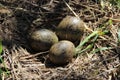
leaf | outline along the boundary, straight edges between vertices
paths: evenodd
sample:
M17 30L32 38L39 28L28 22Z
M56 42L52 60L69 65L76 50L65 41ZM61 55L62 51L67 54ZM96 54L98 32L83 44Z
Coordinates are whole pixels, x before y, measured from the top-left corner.
M3 49L2 46L2 40L0 40L0 56L1 54Z
M94 54L95 53L100 51L112 49L112 47L100 47L102 48L98 48L91 52L92 53Z
M87 37L83 40L84 41L80 43L76 48L80 48L93 37L99 33L99 31L95 31L92 33Z

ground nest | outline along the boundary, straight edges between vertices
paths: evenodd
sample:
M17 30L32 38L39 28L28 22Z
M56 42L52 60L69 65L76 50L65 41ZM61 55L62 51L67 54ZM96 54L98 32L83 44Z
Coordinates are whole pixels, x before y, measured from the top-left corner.
M21 79L30 80L119 80L120 78L120 50L118 40L118 30L120 26L120 11L117 7L113 6L112 7L108 1L104 2L104 6L102 6L100 2L97 2L97 0L66 0L66 2L58 0L0 0L0 39L2 39L3 46L3 50L2 55L0 55L4 61L5 65L5 67L1 62L0 64L0 68L4 71L8 70L10 74L6 75L6 74L2 72L0 76L2 80L17 80ZM78 57L73 58L72 62L63 66L56 66L50 63L48 59L47 60L48 55L48 51L36 53L30 47L28 35L35 30L39 28L44 28L49 29L54 31L56 27L57 27L59 23L65 16L70 15L74 16L73 12L70 9L71 8L87 25L88 27L94 31L99 29L102 30L108 30L108 34L102 35L98 38L97 39L92 48L83 52L82 54L77 56ZM96 52L92 53L90 52L95 50L96 49L101 48L104 47L111 47L110 49L104 50L100 50ZM90 34L93 32L86 31L83 36L82 39L83 40ZM82 47L84 48L88 47L87 46L87 45L91 44L92 40L90 40ZM69 8L66 4L66 3L71 7Z

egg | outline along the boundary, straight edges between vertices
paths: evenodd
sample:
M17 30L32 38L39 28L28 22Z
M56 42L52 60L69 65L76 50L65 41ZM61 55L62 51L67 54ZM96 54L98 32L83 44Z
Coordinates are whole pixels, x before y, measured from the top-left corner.
M30 36L30 42L31 48L35 51L45 51L49 50L54 43L58 42L58 38L56 34L52 31L47 29L41 29L34 31Z
M60 64L64 64L72 61L73 56L75 53L75 47L73 43L69 41L65 40L61 40L63 41L60 41L54 44L50 49L49 54L49 58L52 63L62 65Z

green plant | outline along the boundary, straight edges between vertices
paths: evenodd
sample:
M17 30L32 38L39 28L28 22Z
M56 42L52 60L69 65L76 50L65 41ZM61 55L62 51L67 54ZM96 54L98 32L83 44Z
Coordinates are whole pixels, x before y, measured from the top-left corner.
M3 61L1 57L2 49L2 41L0 41L0 62L2 62ZM1 77L3 72L1 68L0 69L0 80L1 80Z
M99 30L98 31L94 31L80 43L76 48L76 52L75 56L79 55L88 50L92 48L93 48L94 44L98 37L102 36L100 35L104 35L109 32L106 30L103 31ZM100 47L102 48L98 48L93 51L89 52L91 53L95 53L103 50L113 49L110 47ZM90 44L84 49L83 50L83 45L85 45L88 41L89 43L89 39L90 41L92 39L94 40L90 43L92 44Z
M3 73L8 74L9 72L6 67L4 61L1 56L2 54L3 49L2 44L2 40L0 40L0 61L2 65L3 63L3 65L5 69L4 71L0 66L0 80L2 80L2 77Z
M83 53L88 50L93 48L94 44L99 36L100 37L103 38L100 36L107 34L105 33L109 33L109 31L108 29L107 31L105 27L109 25L112 25L113 23L111 19L109 20L100 26L100 28L99 28L95 31L94 31L81 42L79 44L76 48L76 52L75 56L78 55L82 54ZM112 49L112 47L99 47L101 48L97 48L90 52L91 53L96 53L100 51ZM92 38L92 42L85 48L83 48L84 45L91 40ZM118 37L120 37L119 32L118 30Z
M116 7L120 8L120 0L110 0L110 3L113 5L118 6Z

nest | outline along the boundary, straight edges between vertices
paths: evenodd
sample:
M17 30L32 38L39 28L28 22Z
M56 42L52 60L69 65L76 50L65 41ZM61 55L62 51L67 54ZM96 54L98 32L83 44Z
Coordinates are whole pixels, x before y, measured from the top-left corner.
M28 79L41 80L113 80L111 79L116 80L120 79L120 59L119 61L120 55L120 49L118 45L118 29L120 26L120 20L116 18L120 17L120 11L117 7L111 6L109 5L109 1L103 8L100 3L93 0L66 0L66 2L79 17L88 25L90 29L95 30L102 27L104 29L109 30L109 34L106 34L101 37L103 38L98 38L94 45L92 49L85 51L84 54L80 55L75 58L74 58L72 62L66 65L62 66L56 66L52 64L49 63L49 60L47 60L48 55L47 52L42 52L33 54L31 54L35 52L29 47L28 36L31 32L39 28L43 28L50 29L54 31L57 26L62 19L67 15L71 15L74 16L74 15L65 3L64 1L54 0L1 0L0 3L0 38L2 39L3 43L3 50L2 55L0 55L4 61L6 68L1 62L0 65L2 70L4 71L8 70L9 72L9 76L4 73L0 74L1 79L5 80L14 79L18 80L21 79L25 79L30 80ZM90 51L102 47L112 47L112 49L105 50L103 51L99 51L94 54L90 54ZM83 34L83 39L84 39L92 32L87 32ZM108 24L108 20L112 20L113 24ZM87 44L83 47L86 48ZM91 41L87 43L89 44L90 44Z

